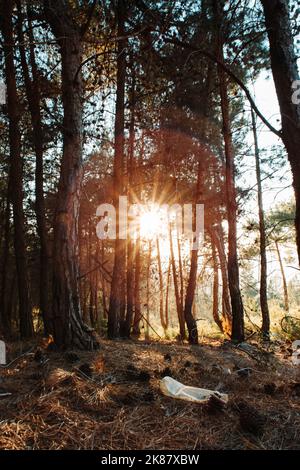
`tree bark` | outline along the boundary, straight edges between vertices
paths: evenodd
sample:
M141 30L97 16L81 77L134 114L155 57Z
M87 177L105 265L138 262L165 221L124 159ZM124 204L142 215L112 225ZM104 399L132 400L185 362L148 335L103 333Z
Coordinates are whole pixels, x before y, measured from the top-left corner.
M112 278L108 319L108 338L117 338L124 327L126 306L125 299L126 241L120 238L119 214L120 215L119 198L125 190L124 185L124 109L125 89L126 67L126 57L125 53L126 45L126 39L118 41L117 52L117 86L115 128L115 145L114 168L114 205L116 209L116 234L114 258L114 264ZM117 5L117 16L118 28L117 35L120 37L124 36L125 8L125 4L124 0L118 0Z
M101 269L101 273L102 293L102 298L103 312L103 316L106 320L107 318L108 312L106 294L106 282L103 269L102 271ZM102 240L101 242L101 262L103 266L104 264L105 259L104 256L104 244Z
M44 193L43 149L43 134L41 113L40 106L40 92L37 67L35 57L33 32L30 20L28 19L29 23L30 61L32 76L32 81L30 78L24 45L23 22L23 14L20 0L18 0L18 34L21 63L25 85L26 95L30 112L33 132L33 141L36 158L35 175L35 208L37 224L37 228L40 244L40 286L39 290L40 294L40 308L44 326L44 335L53 334L49 294L50 288L50 266L49 261L50 255L48 247L48 238L46 222L46 215Z
M184 317L187 324L189 335L189 342L192 344L198 344L198 335L197 324L192 312L196 287L198 263L198 250L192 250L191 255L191 260L189 276L186 293L184 307ZM195 195L195 204L203 202L203 189L205 173L204 168L204 161L205 153L204 142L206 135L206 124L209 114L209 98L211 90L212 72L212 68L211 64L208 64L206 83L203 104L203 121L202 128L200 132L203 148L203 152L199 152L197 179Z
M160 318L161 324L165 334L166 336L167 324L167 320L164 316L164 294L163 275L161 259L160 250L159 238L157 236L156 240L157 258L158 269L159 283L159 306Z
M10 175L8 175L8 185L6 202L3 244L1 274L1 290L0 317L0 325L3 330L4 336L9 339L11 335L11 318L8 311L7 306L7 289L8 271L8 267L10 239L10 215L11 211L10 204Z
M227 334L231 334L232 319L230 298L228 277L227 266L227 260L225 250L224 238L222 224L218 224L210 230L211 239L217 250L220 263L220 267L222 280L222 319L223 329Z
M296 55L294 45L289 14L289 0L260 0L263 6L270 47L270 53L272 72L279 103L282 121L282 139L287 151L293 177L293 186L295 194L296 206L295 226L296 230L296 238L299 262L300 264L300 156L299 152L300 144L300 103L294 103L292 97L295 91L293 86L299 78Z
M261 180L260 161L259 149L255 115L253 108L251 111L255 153L256 174L257 184L257 194L258 202L259 222L260 244L260 303L262 315L262 334L267 339L269 338L270 326L270 318L267 297L267 267L266 244L265 222L263 206L263 197Z
M148 252L147 261L146 282L146 318L145 335L145 339L148 341L150 338L150 333L149 329L150 323L150 279L151 272L150 274L151 263L152 245L152 244L151 240L149 240L148 243Z
M171 269L171 260L169 260L168 270L167 273L166 288L165 307L165 316L166 330L168 329L169 323L169 293L170 287Z
M80 69L82 61L82 47L80 33L80 29L72 16L72 9L69 1L59 0L44 0L46 17L60 47L61 59L62 97L64 113L63 122L63 154L61 164L59 184L56 203L54 226L53 269L53 318L54 340L59 348L92 349L99 346L89 328L83 323L79 293L79 248L78 243L79 235L78 226L80 197L83 173L82 156L82 119L83 107L82 103L83 87Z
M142 267L141 254L141 247L140 226L138 226L137 237L135 243L135 257L134 261L135 267L134 290L135 290L134 299L134 318L132 332L134 336L139 337L140 333L141 308L140 291L141 271ZM134 181L137 187L135 193L137 200L141 199L140 198L140 193L138 163L135 158L134 165ZM142 134L141 152L140 154L142 158L144 154L144 135Z
M187 287L185 299L184 313L184 317L187 325L188 331L188 339L190 344L198 344L198 335L197 324L192 313L192 308L193 306L195 293L197 276L198 260L198 250L192 250L191 257L191 262Z
M130 234L128 234L127 251L127 299L126 318L124 330L124 336L129 338L130 336L134 313L134 253L135 249L134 242ZM128 182L127 192L129 205L133 203L133 196L132 192L133 190L132 186L134 181L134 155L135 133L135 77L133 64L131 64L132 85L131 86L130 121L129 132L129 139L128 162L127 166Z
M180 292L178 283L178 279L176 269L176 263L174 253L173 240L171 227L171 223L169 223L169 232L170 252L171 262L172 266L173 278L175 294L176 306L179 324L179 329L180 339L183 340L186 338L185 326L185 322L182 304L181 305Z
M134 318L132 330L133 334L138 337L140 334L141 307L140 294L140 290L141 268L141 252L140 248L141 248L140 234L138 233L137 239L135 245L135 270L134 287L135 291L134 312Z
M223 329L222 322L219 315L219 269L217 256L216 252L216 248L213 242L212 243L212 247L213 269L213 318L215 322L221 331L223 333Z
M178 257L179 276L180 288L180 300L182 307L184 304L184 297L183 299L184 292L184 288L183 271L182 258L181 251L181 247L180 236L178 233L177 237L177 241Z
M244 340L244 313L239 281L239 269L237 249L237 225L236 221L237 213L237 207L235 183L235 175L234 154L230 121L230 113L227 82L227 78L223 68L219 64L217 67L220 91L223 126L223 133L225 149L225 158L226 162L225 167L227 212L228 224L228 274L232 311L232 332L231 337L233 341L240 342ZM224 44L222 18L224 13L223 10L223 2L220 0L214 0L214 8L217 31L217 57L220 63L224 63L224 53L223 48Z
M23 207L23 167L21 153L21 138L19 126L20 118L20 114L19 103L16 84L14 58L14 41L12 17L13 11L13 0L4 1L2 0L0 5L1 9L1 26L4 42L5 70L7 89L7 104L9 123L10 163L10 193L13 209L14 231L14 245L16 261L19 303L20 334L22 338L28 338L32 336L33 332L33 326L31 312L28 268L26 251L25 228L25 219Z
M277 240L275 240L276 254L277 252L278 261L280 266L280 270L282 278L283 285L284 299L284 308L288 313L289 309L289 301L287 285L285 273L281 255L279 247L279 244Z

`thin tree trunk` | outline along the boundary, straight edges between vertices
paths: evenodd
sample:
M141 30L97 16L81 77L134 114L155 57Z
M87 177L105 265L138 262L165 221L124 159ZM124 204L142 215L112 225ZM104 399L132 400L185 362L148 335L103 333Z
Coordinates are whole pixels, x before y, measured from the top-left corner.
M9 318L10 323L13 323L13 319L17 324L17 319L15 315L16 308L17 302L17 297L19 297L15 295L16 286L17 282L17 273L14 271L12 275L11 283L9 289L6 310L7 317Z
M244 313L239 281L239 269L237 249L237 225L236 221L237 213L237 207L235 183L234 172L235 174L234 158L234 154L230 121L230 114L228 93L227 78L222 66L217 66L220 91L223 126L223 135L224 139L226 167L225 166L226 184L227 216L228 218L228 274L232 311L232 333L231 337L233 341L240 342L244 340ZM217 57L220 62L224 62L224 53L223 48L224 44L222 20L223 14L223 2L220 0L214 0L215 19L217 27Z
M120 238L119 213L120 215L119 200L119 196L123 194L124 190L124 117L125 84L126 72L126 57L125 53L126 45L126 40L119 40L117 50L117 88L116 105L115 128L115 145L114 168L114 205L116 209L116 232L117 236L115 242L114 264L112 278L108 322L108 337L112 339L120 336L120 328L124 330L125 314L126 309L125 298L126 245L126 241ZM117 5L117 16L118 28L117 35L120 37L124 36L125 8L125 4L124 0L118 0Z
M165 307L165 320L166 330L168 329L169 323L169 292L170 286L171 268L171 260L170 258L169 262L167 274L166 287Z
M135 337L139 337L140 333L141 308L140 293L141 267L141 244L140 229L140 225L138 225L137 236L135 243L135 273L134 288L135 292L134 299L134 318L132 331ZM134 165L134 182L136 186L135 194L138 201L140 197L140 181L138 167L138 163L135 158ZM142 139L141 150L140 154L142 158L144 154L144 135L142 135Z
M103 269L102 271L101 269L101 273L102 291L102 298L103 310L103 314L104 318L107 318L108 314L108 311L106 297L106 282ZM102 240L101 242L101 262L104 267L104 244Z
M198 264L198 249L191 250L191 258L189 275L187 287L186 292L184 310L184 317L187 324L189 335L188 339L190 344L198 344L198 335L197 324L193 315L192 311L194 300L196 287ZM204 174L203 163L202 159L203 153L199 154L198 169L195 200L195 203L203 202L203 188ZM203 128L203 137L206 131ZM207 81L210 81L209 77Z
M214 243L212 241L212 247L213 269L213 318L215 322L221 331L223 333L223 329L222 322L219 315L219 270L218 261L217 257L216 250Z
M30 78L24 45L23 22L23 14L20 0L18 0L18 34L21 63L24 78L26 93L31 119L33 130L33 141L36 158L35 175L35 208L37 223L37 228L40 244L40 280L39 278L40 306L41 314L43 319L45 336L53 332L49 294L50 288L50 281L49 277L50 269L49 262L48 237L46 223L46 215L44 193L43 151L43 138L42 121L40 107L40 93L37 68L36 64L34 46L34 40L31 22L29 21L30 62L32 75L32 82Z
M176 269L176 264L174 255L173 240L171 226L170 222L169 225L169 232L170 252L171 262L172 266L173 278L175 294L176 306L179 324L180 340L184 340L186 336L185 329L185 324L183 310L180 297L180 293Z
M6 202L5 215L4 233L3 242L3 249L1 259L2 259L1 272L1 290L0 317L0 324L3 329L4 336L9 339L11 335L11 318L8 313L7 306L7 291L8 267L10 239L10 211L11 213L10 204L10 176L8 176L8 185Z
M217 250L219 258L222 281L222 319L223 329L227 334L231 335L231 330L232 320L230 299L229 290L228 276L227 267L227 260L225 250L223 231L221 224L219 224L212 228L210 232L212 242L215 246Z
M92 349L98 345L89 328L83 323L79 293L79 233L78 229L80 198L83 172L82 157L82 142L83 86L81 73L82 53L82 47L80 31L72 15L73 11L68 2L61 0L44 0L45 13L53 32L60 47L61 59L62 97L64 113L63 122L63 150L58 191L57 195L54 225L53 262L53 316L54 338L55 342L59 348L65 348Z
M289 14L289 0L261 0L264 10L265 20L270 46L270 54L272 71L280 109L282 121L282 139L287 150L289 160L291 167L293 178L293 186L295 194L296 206L296 215L295 220L296 236L299 264L300 262L300 156L299 152L300 144L300 103L293 102L292 96L295 92L294 86L299 78L296 55Z
M185 299L184 316L187 326L189 335L188 339L190 344L198 344L198 335L197 324L194 317L192 313L192 309L194 301L196 285L197 278L198 258L198 250L192 250L191 257L191 263L188 282L187 287Z
M181 245L179 235L178 233L177 238L177 243L178 255L179 273L180 291L180 300L182 307L184 304L184 297L183 299L184 291L183 272L182 260L181 251Z
M129 232L128 236L127 249L127 301L126 318L124 332L124 336L129 338L130 335L134 312L134 253L135 249L134 242ZM129 145L127 169L128 177L128 186L127 191L129 204L133 204L132 189L133 182L134 158L135 128L135 80L133 67L132 65L131 71L132 75L131 96L130 124L129 129Z
M197 325L192 310L193 309L196 286L198 263L198 250L192 250L190 269L186 293L184 308L184 317L187 324L189 335L189 342L192 344L198 344L198 334ZM204 168L204 164L205 150L204 143L206 135L206 125L209 115L209 105L211 88L212 74L213 69L211 64L208 64L208 66L205 90L203 102L203 122L200 136L201 134L203 153L201 150L199 153L198 165L197 180L195 195L195 205L203 201L203 190L205 173Z
M157 258L158 269L159 281L159 305L160 319L162 327L164 331L164 334L166 334L167 325L164 316L164 293L163 276L161 259L160 250L159 238L157 236L156 240Z
M98 328L99 326L100 321L99 302L99 294L98 296L99 288L99 274L98 269L95 273L95 284L94 295L95 317L95 328Z
M285 273L281 255L278 242L276 239L275 244L276 250L282 278L283 285L284 299L284 308L288 313L289 309L289 301L287 285Z
M135 293L134 314L134 318L132 331L134 335L138 337L140 334L141 307L140 296L140 289L141 267L141 245L140 234L138 231L138 234L135 246Z
M257 181L258 208L259 214L260 251L260 303L262 315L262 333L264 337L269 338L270 320L267 296L267 266L266 243L265 223L263 205L263 197L261 180L260 159L256 123L255 114L252 108L251 111L253 132L255 148L256 177Z
M14 56L14 43L12 17L14 1L9 0L5 1L1 0L1 26L4 42L5 70L7 89L7 104L9 123L10 163L10 177L11 199L13 208L14 230L14 243L16 262L19 302L20 334L22 338L27 338L32 336L33 330L29 292L29 279L26 250L25 229L25 220L23 206L23 167L21 155L21 138L19 126L20 114L15 75Z
M145 339L148 340L150 339L149 333L150 317L150 277L151 259L152 245L151 240L149 240L148 245L148 257L147 262L146 283L146 318Z

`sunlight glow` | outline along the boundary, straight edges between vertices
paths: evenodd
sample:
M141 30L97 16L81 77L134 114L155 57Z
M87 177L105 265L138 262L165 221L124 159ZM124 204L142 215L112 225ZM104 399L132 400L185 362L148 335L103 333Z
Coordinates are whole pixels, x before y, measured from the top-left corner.
M152 256L157 256L158 254L157 250L159 244L159 250L163 268L166 269L170 259L170 232L172 238L174 257L177 263L179 259L179 246L180 244L181 257L184 259L189 259L191 247L189 240L181 236L180 235L178 240L178 234L174 223L176 216L176 212L167 213L166 208L157 204L150 204L148 209L142 212L139 217L139 226L141 238L144 242L147 250L149 245L145 243L151 241L151 246ZM169 228L169 219L173 226L171 232Z
M142 238L151 239L155 238L158 236L161 229L161 215L158 208L152 206L149 211L146 211L140 215L140 232Z

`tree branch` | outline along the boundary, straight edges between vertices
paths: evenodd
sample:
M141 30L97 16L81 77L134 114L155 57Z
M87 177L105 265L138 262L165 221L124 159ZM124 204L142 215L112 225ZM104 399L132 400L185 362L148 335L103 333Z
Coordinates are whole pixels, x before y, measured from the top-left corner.
M80 33L81 34L81 38L83 39L88 29L92 19L95 9L97 2L97 0L94 0L89 10L88 16L86 22L82 25Z
M222 68L230 78L232 78L240 87L244 92L253 109L255 112L272 133L274 133L277 137L282 138L282 131L274 128L258 109L253 98L252 97L250 92L244 84L241 79L239 79L233 71L229 69L227 65L215 57L215 55L205 50L197 48L197 47L183 41L165 36L165 42L180 46L184 48L203 55L211 60Z

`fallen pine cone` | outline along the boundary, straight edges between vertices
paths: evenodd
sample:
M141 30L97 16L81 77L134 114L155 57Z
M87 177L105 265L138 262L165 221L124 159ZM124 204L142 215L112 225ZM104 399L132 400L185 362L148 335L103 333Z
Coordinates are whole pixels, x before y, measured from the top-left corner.
M243 368L236 371L236 373L237 373L239 377L244 378L248 377L250 376L252 372L251 368Z
M139 401L138 398L134 395L136 394L129 393L125 393L127 394L118 395L118 397L116 394L113 398L113 399L118 405L125 406L133 407L138 405Z
M239 402L236 406L238 413L239 413L240 425L243 430L257 436L261 436L264 430L263 428L266 421L266 417L259 412L253 407L244 402Z
M274 395L277 389L277 387L275 383L271 382L272 383L268 383L264 385L264 392L269 395Z
M300 395L300 382L292 382L290 385L291 390L293 395L295 395L299 397Z
M224 410L225 404L218 396L214 394L215 395L211 395L208 402L207 401L206 408L207 412L212 414L216 413L221 412Z
M151 378L151 376L149 372L144 370L139 370L133 366L128 366L126 371L125 374L126 379L130 381L135 381L148 382Z
M144 393L142 399L146 402L150 402L148 403L155 401L155 396L153 392L153 391L150 390L150 391Z
M191 362L187 360L184 364L184 368L185 366L187 368L192 366L192 363Z
M79 361L80 358L79 357L76 353L72 351L69 351L64 354L64 356L65 360L70 363L74 363L78 361Z

